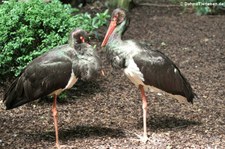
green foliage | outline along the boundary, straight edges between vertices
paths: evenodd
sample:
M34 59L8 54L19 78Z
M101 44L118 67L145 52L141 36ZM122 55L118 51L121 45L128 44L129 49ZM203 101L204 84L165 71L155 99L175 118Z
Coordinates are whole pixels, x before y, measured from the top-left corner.
M65 100L66 98L67 100L68 96L67 92L62 92L57 99L58 102L64 102Z
M213 14L217 13L220 9L221 11L221 8L225 8L225 4L224 0L195 0L195 3L199 5L194 6L194 8L197 14L200 15Z
M49 3L46 3L41 0L31 0L28 2L17 2L17 0L7 0L9 1L4 1L2 5L0 5L0 76L1 78L10 76L15 75L19 75L28 63L38 56L49 50L55 46L67 43L68 37L68 33L74 28L78 27L83 29L87 31L92 31L106 23L107 19L109 17L107 9L104 13L98 13L93 17L87 13L79 13L79 9L74 9L69 5L64 5L58 0L53 0ZM73 17L72 14L76 14Z
M133 0L107 0L106 3L107 6L108 4L108 7L113 8L119 8L117 7L122 8L126 10L129 11L133 6L134 5Z

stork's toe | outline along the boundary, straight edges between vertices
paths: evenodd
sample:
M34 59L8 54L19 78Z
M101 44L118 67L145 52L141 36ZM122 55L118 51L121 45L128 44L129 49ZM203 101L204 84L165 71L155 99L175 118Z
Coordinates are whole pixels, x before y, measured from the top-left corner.
M149 139L146 134L146 136L138 135L137 133L136 135L139 139L140 142L146 143Z
M144 136L134 133L137 137L138 138L133 139L133 138L130 140L138 141L143 143L145 144L148 143L146 142L150 140L147 136L146 134L146 136L142 135Z

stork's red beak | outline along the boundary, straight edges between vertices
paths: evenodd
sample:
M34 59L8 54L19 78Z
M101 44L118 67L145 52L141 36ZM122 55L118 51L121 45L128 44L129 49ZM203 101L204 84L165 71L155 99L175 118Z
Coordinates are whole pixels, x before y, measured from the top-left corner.
M80 40L82 41L83 44L85 42L85 38L82 36L80 36Z
M115 28L117 24L117 22L115 18L111 21L106 34L104 39L101 45L101 47L104 47L107 43L110 35L111 35Z

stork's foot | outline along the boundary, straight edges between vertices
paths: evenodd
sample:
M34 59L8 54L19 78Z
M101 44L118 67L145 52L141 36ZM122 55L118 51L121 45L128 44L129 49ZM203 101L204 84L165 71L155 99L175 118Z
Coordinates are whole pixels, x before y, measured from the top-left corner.
M54 147L54 149L62 149L68 147L66 145L62 145L56 144Z
M66 149L70 148L68 149L72 148L76 148L76 146L72 146L64 145L57 145L59 146L55 145L54 148L55 149L55 148L58 149Z
M57 142L54 147L54 149L60 149L60 146Z
M136 134L136 136L140 139L138 140L144 143L145 143L150 140L147 136L148 135L144 136L140 135Z
M71 147L67 145L63 145L55 144L54 149L64 149L69 148Z
M134 134L139 138L137 139L131 139L134 140L139 141L145 144L146 144L146 142L150 140L147 136L148 135L141 136L143 135L139 135L135 133Z

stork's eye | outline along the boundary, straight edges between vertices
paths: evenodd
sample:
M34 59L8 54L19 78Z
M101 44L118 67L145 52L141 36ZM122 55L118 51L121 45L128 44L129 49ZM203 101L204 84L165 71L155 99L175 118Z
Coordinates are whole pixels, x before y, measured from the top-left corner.
M117 23L118 24L119 24L125 20L126 15L124 10L117 8L119 9L116 9L113 11L111 21L116 21Z
M126 15L121 12L120 11L117 15L117 23L119 24L124 21L125 17L125 16Z
M80 40L82 44L83 43L85 42L85 38L82 36L80 36Z

